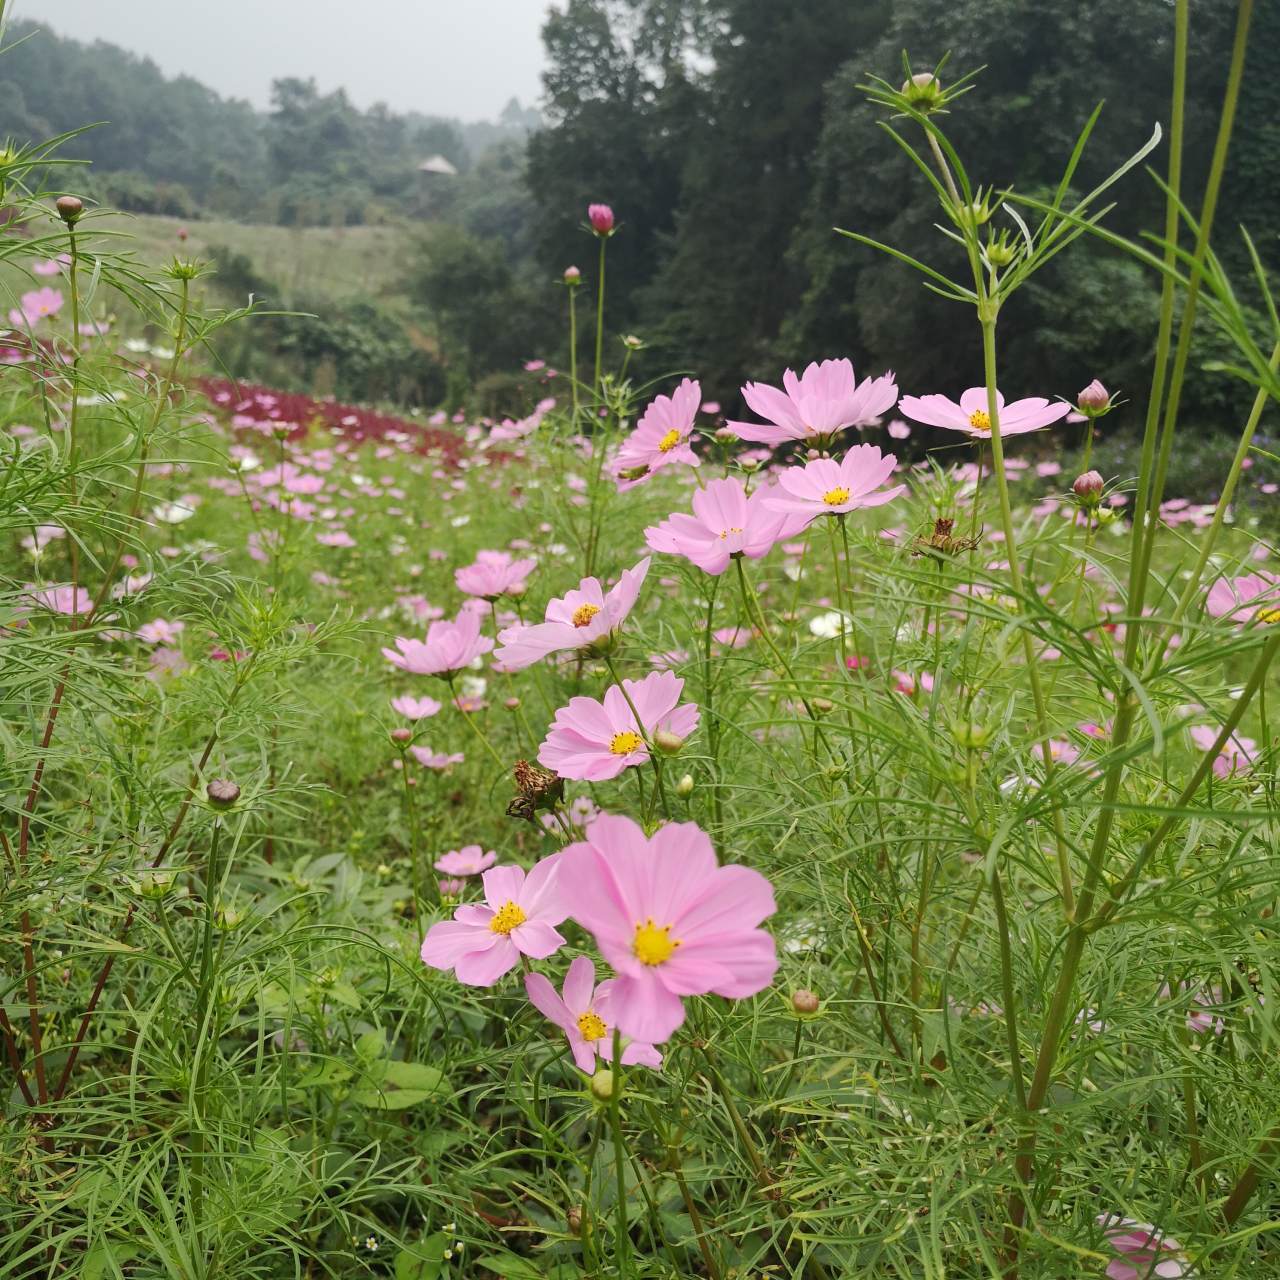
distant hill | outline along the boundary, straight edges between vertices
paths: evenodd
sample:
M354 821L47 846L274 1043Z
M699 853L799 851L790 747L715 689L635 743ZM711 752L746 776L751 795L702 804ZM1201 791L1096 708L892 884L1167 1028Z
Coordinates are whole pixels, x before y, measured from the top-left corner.
M398 115L380 104L361 112L341 90L322 95L313 80L282 79L273 83L271 109L262 113L243 101L223 97L189 76L167 77L153 62L104 41L89 44L62 37L30 21L12 23L0 61L0 116L5 134L17 142L41 140L92 122L103 122L74 139L61 154L93 162L85 190L126 210L189 218L216 215L247 222L339 226L381 222L393 217L430 215L437 202L418 166L438 154L463 173L493 147L522 141L541 122L537 112L512 99L496 121L469 123L417 114Z

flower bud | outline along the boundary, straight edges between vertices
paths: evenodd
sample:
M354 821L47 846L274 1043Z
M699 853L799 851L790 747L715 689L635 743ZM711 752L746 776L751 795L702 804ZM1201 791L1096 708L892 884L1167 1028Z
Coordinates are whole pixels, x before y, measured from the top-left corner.
M795 1013L806 1016L817 1013L821 1003L819 996L813 990L801 988L795 991L791 998L791 1004Z
M978 721L955 721L950 725L953 738L958 745L967 750L977 750L982 748L989 742L991 735L990 727Z
M59 216L69 227L75 225L83 214L83 203L77 196L65 195L58 198L55 206Z
M615 228L615 218L613 210L609 205L601 203L593 203L588 206L588 218L592 231L599 236L607 236L612 234Z
M622 339L623 345L630 350L638 350L644 347L644 341L639 336L632 334L627 334Z
M244 912L233 904L220 905L216 908L214 918L216 927L229 932L237 929L244 919Z
M694 791L694 780L692 775L686 773L680 779L676 785L676 794L682 798L686 798Z
M1080 412L1088 416L1096 416L1106 411L1110 406L1110 395L1101 382L1095 379L1085 388L1079 392L1077 399L1077 407Z
M1088 507L1096 506L1100 503L1104 484L1102 476L1095 470L1090 470L1077 477L1072 486L1073 492L1083 506Z
M564 270L563 276L563 280L566 285L575 286L581 284L581 270L572 264Z
M941 83L932 72L921 72L913 75L903 85L901 91L909 104L925 115L940 108L945 100Z
M163 900L172 890L176 882L176 870L169 868L156 869L148 868L142 872L139 881L139 890L144 898L154 901Z
M656 748L665 755L676 755L683 748L685 740L667 730L659 730L654 735L653 741Z
M214 809L225 810L233 806L239 798L241 793L239 786L232 780L224 778L210 780L206 787L206 792L209 803Z
M576 1236L581 1234L583 1223L583 1212L581 1206L575 1205L569 1208L566 1213L566 1224L570 1233Z
M609 1102L614 1098L616 1084L614 1074L610 1069L598 1069L591 1078L590 1085L592 1095L601 1102Z
M397 745L405 744L412 741L413 735L412 731L405 727L398 727L390 731L389 735L392 742Z
M504 702L505 708L510 711L515 711L519 709L521 705L520 698L513 696L508 698Z

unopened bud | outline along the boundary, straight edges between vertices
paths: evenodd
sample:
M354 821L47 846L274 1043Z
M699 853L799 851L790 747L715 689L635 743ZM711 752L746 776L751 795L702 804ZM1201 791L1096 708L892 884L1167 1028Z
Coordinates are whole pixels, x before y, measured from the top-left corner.
M610 1069L598 1069L591 1078L590 1086L592 1095L599 1101L607 1102L613 1099L616 1085L614 1074Z
M1096 506L1100 502L1104 484L1103 478L1100 473L1095 470L1090 470L1077 477L1072 486L1073 492L1083 505L1087 507Z
M227 931L233 931L240 925L244 917L244 913L234 904L219 905L215 912L215 925L220 929Z
M834 708L834 704L831 700L823 698L814 698L811 703L815 711L821 714L829 714Z
M588 206L588 218L592 231L599 236L611 235L615 228L615 218L613 210L609 205L601 203L593 203Z
M951 724L951 731L954 739L959 746L966 749L980 749L986 745L990 739L991 733L989 726L976 721L956 721Z
M210 780L206 787L206 794L211 807L224 811L234 805L239 798L241 793L239 786L232 780L224 778Z
M682 798L686 798L694 791L694 780L692 775L686 773L678 781L675 788L677 795Z
M580 1235L583 1224L583 1212L581 1206L575 1205L569 1208L566 1213L566 1224L570 1233L576 1236Z
M77 196L65 195L58 198L55 207L60 218L69 226L74 226L83 214L83 203Z
M394 744L400 745L408 743L412 741L413 735L412 731L405 727L398 727L390 731L389 737Z
M1104 385L1099 380L1095 379L1085 388L1079 392L1077 399L1077 407L1081 413L1091 416L1095 416L1107 410L1110 405L1110 396Z
M798 989L792 994L791 1001L793 1010L799 1015L811 1015L818 1012L821 1002L819 996L810 989Z
M624 346L631 350L638 350L644 347L644 342L639 336L632 334L628 334L621 339Z
M508 698L504 701L504 705L507 710L512 711L518 710L521 705L520 698L513 696Z
M903 85L901 91L909 104L924 114L928 114L940 108L944 101L944 96L942 84L932 72L922 72L912 75Z
M659 730L654 735L653 741L656 748L664 754L676 755L683 747L686 740L666 730Z
M581 272L578 267L571 265L564 270L563 278L565 285L574 286L581 284Z
M139 883L139 890L144 898L155 901L162 900L172 891L176 882L176 871L170 868L154 869L149 868L142 873Z

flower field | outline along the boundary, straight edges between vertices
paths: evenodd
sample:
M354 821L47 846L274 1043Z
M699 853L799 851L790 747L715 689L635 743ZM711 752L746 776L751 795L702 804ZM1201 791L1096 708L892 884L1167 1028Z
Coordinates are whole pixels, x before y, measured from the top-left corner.
M1068 192L1085 133L1055 198L1017 200L972 181L938 121L954 87L927 73L870 88L937 196L956 276L915 263L974 338L973 387L908 387L829 352L713 404L693 370L640 386L628 374L639 340L606 329L609 243L628 230L607 204L592 204L581 229L592 268L565 271L566 351L525 366L520 413L495 421L459 410L398 414L225 380L210 357L224 328L255 316L205 310L199 261L146 270L24 151L2 166L25 230L0 237L10 330L0 339L0 858L0 1277L183 1277L867 1277L1280 1276L1275 1247L1277 1049L1276 466L1258 426L1279 391L1274 343L1246 324L1203 224L1182 226L1182 244L1126 245L1165 282L1153 390L1000 385L1001 305L1040 264L1088 233L1131 172L1082 197ZM1207 504L1168 488L1187 333L1197 309L1234 341L1255 408L1219 451ZM1137 474L1115 464L1123 431L1143 438Z

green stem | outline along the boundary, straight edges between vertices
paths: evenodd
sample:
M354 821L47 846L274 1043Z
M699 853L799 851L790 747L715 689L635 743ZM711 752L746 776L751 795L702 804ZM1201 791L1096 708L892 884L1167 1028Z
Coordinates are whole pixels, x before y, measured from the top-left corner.
M595 351L593 385L594 394L602 400L602 370L603 324L605 292L605 272L607 236L599 235L599 258L595 339Z
M625 1278L630 1272L631 1246L627 1220L625 1168L626 1146L621 1124L620 1101L623 1080L621 1061L622 1049L621 1036L615 1027L613 1032L612 1049L613 1086L609 1106L609 1112L614 1145L614 1157L616 1177L615 1230L615 1254L619 1277Z
M578 381L576 304L577 286L571 283L568 287L569 293L569 332L570 370L572 402L572 417L573 429L577 431L580 411L580 391Z

